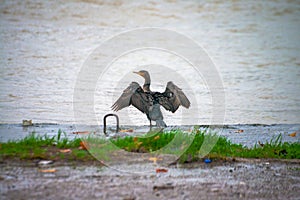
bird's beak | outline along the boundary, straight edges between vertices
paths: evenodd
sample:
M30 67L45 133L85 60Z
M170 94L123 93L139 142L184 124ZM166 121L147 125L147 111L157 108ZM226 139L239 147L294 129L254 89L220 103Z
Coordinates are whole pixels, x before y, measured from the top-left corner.
M132 72L135 73L139 75L141 75L141 73L139 72L134 72L136 71Z

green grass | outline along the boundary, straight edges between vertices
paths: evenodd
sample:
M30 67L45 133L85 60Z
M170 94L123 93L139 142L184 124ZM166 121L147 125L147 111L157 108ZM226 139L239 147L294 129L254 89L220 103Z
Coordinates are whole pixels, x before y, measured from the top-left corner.
M189 133L179 130L174 130L167 132L153 133L149 133L139 137L128 136L124 138L112 139L109 142L101 138L97 138L90 136L84 140L89 143L91 153L95 152L99 154L99 152L105 156L109 151L112 152L121 148L129 152L174 154L180 156L180 162L189 162L199 160L199 155L205 153L205 157L216 159L224 159L229 157L233 158L237 157L248 158L268 158L291 159L300 159L300 143L283 143L281 134L262 146L257 144L252 148L248 148L239 144L234 144L224 137L219 137L215 134L207 130L201 131L195 129ZM96 159L87 151L78 149L80 145L81 139L77 138L71 140L66 137L66 134L59 131L57 135L52 137L46 136L39 136L33 133L21 140L15 141L10 141L6 143L0 143L0 157L5 158L36 159L81 160L83 161ZM72 149L71 153L61 153L59 149ZM209 152L206 156L205 150L205 146ZM91 148L94 144L96 148ZM106 145L109 143L114 145Z
M89 156L88 152L80 151L77 150L80 145L81 140L82 139L78 138L71 140L66 137L66 134L59 130L57 136L50 137L46 135L42 136L35 134L34 132L23 139L15 141L9 141L6 143L0 143L0 157L11 157L23 159L65 159L63 158L70 159L74 159L83 157L82 154L85 154L85 156ZM72 149L72 152L69 154L59 152L59 149Z
M204 157L215 158L240 157L243 158L268 158L291 159L300 159L300 143L292 143L282 142L282 136L278 134L278 137L270 139L272 140L266 143L262 146L256 145L252 148L245 147L239 144L234 144L225 137L219 137L215 134L204 131L195 130L191 133L186 133L180 130L170 131L171 132L157 134L150 137L136 138L132 137L128 137L112 141L115 145L128 151L137 152L150 152L155 151L163 147L174 139L174 137L180 135L180 138L185 138L181 141L186 141L189 137L193 139L190 145L184 148L184 142L177 146L177 149L171 149L173 150L172 154L176 154L176 150L185 148L185 150L180 159L181 162L184 162L188 160L193 161L199 160L200 149L204 141L204 140L213 141L217 141L213 147L209 153L209 154ZM159 134L159 139L155 139Z

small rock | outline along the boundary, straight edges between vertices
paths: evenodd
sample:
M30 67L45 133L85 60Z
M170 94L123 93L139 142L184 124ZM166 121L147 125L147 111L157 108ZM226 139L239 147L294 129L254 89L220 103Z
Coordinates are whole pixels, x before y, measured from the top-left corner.
M22 122L22 126L32 126L33 125L32 120L23 120Z
M266 162L262 164L264 165L266 169L270 169L270 163L269 162Z
M212 190L210 191L215 192L219 192L220 190L220 189L215 187L210 189Z
M174 186L172 185L155 185L157 186L153 186L153 190L155 191L160 190L170 189L174 189Z
M246 185L246 183L242 181L238 183L240 184L238 185Z
M55 162L51 160L42 160L38 162L38 165L49 165Z

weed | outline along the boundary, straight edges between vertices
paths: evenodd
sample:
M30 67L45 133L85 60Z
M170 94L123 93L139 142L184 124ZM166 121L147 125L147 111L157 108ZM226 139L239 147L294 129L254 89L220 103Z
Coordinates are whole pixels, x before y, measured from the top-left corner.
M6 143L0 143L0 157L17 157L23 159L77 159L82 160L95 159L90 154L95 155L99 155L104 158L108 156L111 152L121 149L131 152L147 153L170 154L180 156L179 161L182 162L199 160L203 156L211 158L241 157L246 158L269 158L292 159L300 159L300 143L292 143L282 142L282 135L273 138L262 146L256 144L252 149L238 144L234 144L225 137L219 136L207 129L199 131L196 126L192 132L185 132L181 130L172 130L167 132L149 133L139 137L127 136L128 137L107 140L103 138L98 138L94 136L89 136L84 139L89 146L89 151L82 150L78 149L82 138L68 139L66 133L59 130L57 135L51 137L46 135L42 136L33 133L21 140L14 141L10 141ZM58 149L70 148L73 152L69 154L61 154ZM210 145L208 154L203 155L202 147L206 145Z

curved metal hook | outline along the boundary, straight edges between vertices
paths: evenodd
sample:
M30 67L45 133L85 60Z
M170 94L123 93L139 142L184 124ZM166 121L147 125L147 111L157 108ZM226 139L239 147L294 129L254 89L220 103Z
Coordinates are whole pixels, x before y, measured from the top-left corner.
M103 131L105 135L107 135L106 130L107 126L106 128L106 118L110 116L114 116L116 119L117 124L116 125L116 133L120 132L119 131L119 117L115 114L110 114L112 113L105 115L103 121L104 126Z

